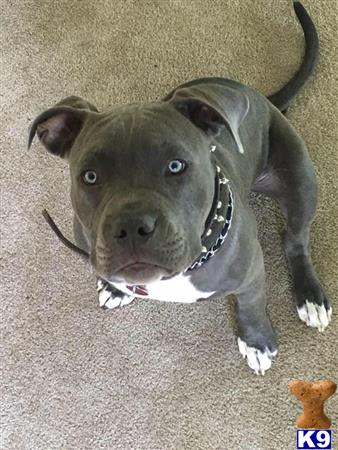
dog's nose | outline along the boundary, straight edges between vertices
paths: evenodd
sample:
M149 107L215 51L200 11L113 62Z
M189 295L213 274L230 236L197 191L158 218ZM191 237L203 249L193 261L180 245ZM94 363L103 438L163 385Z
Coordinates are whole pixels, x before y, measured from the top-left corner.
M127 240L132 239L140 241L141 240L145 240L152 236L156 228L157 220L157 216L149 214L145 214L140 216L134 217L129 216L129 215L119 218L109 225L109 231L114 238L120 240Z

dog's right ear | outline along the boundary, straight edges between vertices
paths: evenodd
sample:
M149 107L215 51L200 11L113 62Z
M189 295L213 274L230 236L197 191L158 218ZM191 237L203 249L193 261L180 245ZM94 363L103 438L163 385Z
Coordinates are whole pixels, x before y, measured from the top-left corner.
M97 112L96 107L84 100L78 97L68 97L57 104L53 107L45 111L35 119L31 127L29 134L28 149L30 147L36 133L39 139L50 153L66 159L74 142L81 130L89 112L92 111Z

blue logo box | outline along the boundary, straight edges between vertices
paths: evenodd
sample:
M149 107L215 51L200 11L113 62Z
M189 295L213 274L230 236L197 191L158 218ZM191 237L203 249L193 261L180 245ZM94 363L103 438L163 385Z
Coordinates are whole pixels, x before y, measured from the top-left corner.
M332 449L332 430L328 429L296 429L297 450L310 449L314 450L327 449Z

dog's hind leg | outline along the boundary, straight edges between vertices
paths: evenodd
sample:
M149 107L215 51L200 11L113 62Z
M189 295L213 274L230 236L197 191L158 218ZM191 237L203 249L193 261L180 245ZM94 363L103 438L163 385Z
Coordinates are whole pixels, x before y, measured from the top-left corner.
M332 309L328 299L319 281L311 260L309 245L310 226L315 213L317 198L317 189L314 169L305 144L285 118L280 113L276 111L271 123L270 134L270 148L267 168L264 172L256 181L253 190L265 193L278 201L287 223L287 227L284 239L284 247L290 271L293 279L295 291L297 308L300 319L310 326L322 331L327 327L331 319Z

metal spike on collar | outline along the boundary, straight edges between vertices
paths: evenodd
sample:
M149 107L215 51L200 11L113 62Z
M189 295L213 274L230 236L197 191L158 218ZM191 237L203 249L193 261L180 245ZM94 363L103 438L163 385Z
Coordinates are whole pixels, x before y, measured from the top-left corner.
M210 152L215 152L216 148L216 145L212 145L210 148Z
M225 220L223 216L222 215L218 215L217 217L217 221L219 222L223 222Z
M207 231L206 236L210 236L212 233L212 229L211 228Z
M208 251L206 247L204 245L202 248L202 252L205 253Z
M220 200L217 204L217 209L220 209L222 207L222 203Z

